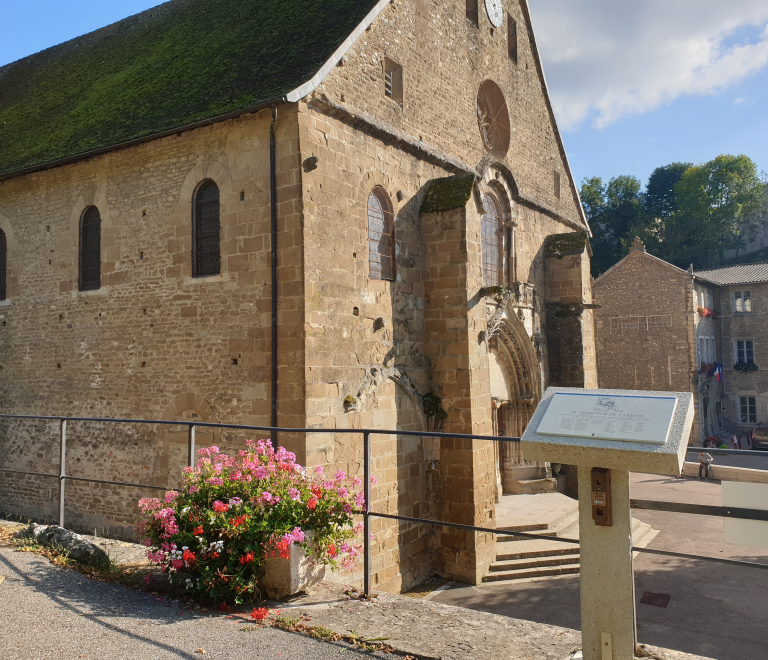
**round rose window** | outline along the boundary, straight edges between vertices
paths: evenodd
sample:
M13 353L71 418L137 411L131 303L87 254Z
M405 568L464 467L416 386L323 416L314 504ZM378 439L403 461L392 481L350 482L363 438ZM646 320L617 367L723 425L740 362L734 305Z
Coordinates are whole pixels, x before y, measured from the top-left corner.
M508 152L510 141L510 124L507 106L503 93L496 83L491 80L485 80L480 86L477 99L477 116L480 133L486 151L499 158L503 158Z

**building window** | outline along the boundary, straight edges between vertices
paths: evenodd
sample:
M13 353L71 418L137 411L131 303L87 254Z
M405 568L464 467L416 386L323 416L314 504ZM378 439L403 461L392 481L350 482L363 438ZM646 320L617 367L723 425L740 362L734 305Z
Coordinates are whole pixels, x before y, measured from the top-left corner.
M403 70L401 65L388 58L384 58L384 74L385 96L396 102L402 107L403 105Z
M192 255L193 277L202 277L220 274L220 197L218 185L211 180L207 180L200 184L194 196L193 215L193 232Z
M503 268L503 228L501 207L497 198L492 193L488 193L483 196L483 215L481 221L482 282L484 286L499 286L505 283Z
M473 24L474 26L478 26L478 0L466 0L466 16L467 20Z
M369 270L371 279L394 280L395 271L394 256L394 217L391 203L389 197L382 187L377 186L369 193L367 205L368 226Z
M739 397L740 403L740 422L743 424L751 423L753 424L757 423L756 416L756 397Z
M752 312L750 291L735 291L734 295L735 305L734 310L738 313L750 313Z
M554 194L557 199L560 199L561 195L561 177L559 172L554 171Z
M515 19L508 15L508 54L511 61L517 66L518 61L518 49L517 26Z
M698 341L698 346L699 362L706 364L711 364L715 362L716 358L716 350L715 337L700 337Z
M99 290L101 286L101 221L99 212L96 207L92 206L85 210L81 218L80 227L79 274L79 291Z
M6 300L6 285L7 277L6 279L7 261L7 243L5 233L0 229L0 300Z
M735 340L735 355L737 363L754 363L754 359L753 340Z

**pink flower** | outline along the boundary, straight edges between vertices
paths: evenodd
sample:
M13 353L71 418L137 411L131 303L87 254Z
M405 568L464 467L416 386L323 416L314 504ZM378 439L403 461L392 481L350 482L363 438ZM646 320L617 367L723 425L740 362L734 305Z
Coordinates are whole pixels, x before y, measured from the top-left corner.
M347 496L349 492L347 488L342 486L337 489L338 496L345 497Z
M176 569L177 570L181 568L185 565L184 561L180 560L172 560L171 563L172 568Z
M242 503L242 499L238 497L232 497L229 501L229 505L233 507L236 507L241 505Z
M305 539L305 535L301 528L297 527L291 532L287 533L283 536L282 540L288 543L302 543Z
M197 486L190 486L189 491L190 494L192 494L196 493L199 489L199 487Z
M315 470L316 474L317 474L321 476L323 475L323 467L321 466L316 466Z
M294 488L292 488L288 490L288 494L291 500L296 501L300 501L301 497L300 491Z
M147 513L158 509L162 506L161 502L156 498L141 498L138 503L139 508L141 509L143 513Z
M221 513L226 512L228 509L228 505L227 505L222 502L218 500L213 503L213 508L214 512Z
M354 499L355 506L359 507L358 508L358 509L362 509L365 505L365 498L364 493L360 492L358 493L357 493Z
M269 472L267 468L261 466L254 469L253 474L254 477L259 480L264 479L269 476Z
M362 483L361 479L359 477L355 477L352 482L353 487L359 487Z
M193 472L193 468L190 466L186 466L188 467L183 468L183 472L187 474L191 474Z
M207 480L207 483L213 486L219 486L223 485L224 481L221 477L212 477Z
M370 483L375 485L376 483L377 485L377 480L375 476L371 475L370 479Z
M272 504L276 502L275 497L270 493L266 491L264 491L260 496L259 500L261 500L263 504Z
M346 473L342 470L340 470L336 473L335 478L338 483L339 483L345 479L346 477Z

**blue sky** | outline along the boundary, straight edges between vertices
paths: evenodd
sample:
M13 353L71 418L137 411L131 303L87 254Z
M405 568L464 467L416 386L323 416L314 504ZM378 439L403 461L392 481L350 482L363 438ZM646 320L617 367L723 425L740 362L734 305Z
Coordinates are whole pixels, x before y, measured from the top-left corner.
M655 167L675 161L705 162L721 153L743 153L751 157L761 170L768 170L768 1L756 0L645 0L636 3L611 0L529 0L538 42L558 120L576 181L595 174L606 179L619 174L633 174L644 182ZM0 66L159 4L158 0L5 0L0 28Z

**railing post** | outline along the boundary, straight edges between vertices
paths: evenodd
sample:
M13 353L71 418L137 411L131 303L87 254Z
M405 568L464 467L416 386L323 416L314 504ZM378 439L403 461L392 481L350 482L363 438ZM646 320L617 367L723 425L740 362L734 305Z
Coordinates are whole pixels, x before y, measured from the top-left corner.
M188 466L194 467L195 463L195 455L196 451L195 446L195 426L191 424L188 428Z
M67 421L63 419L60 422L60 464L59 487L59 519L58 523L60 527L64 528L65 506L65 492L66 464L65 460L66 454L66 437Z
M370 519L369 515L370 509L371 478L370 469L371 452L370 441L370 433L366 431L364 434L364 497L365 495L364 516L364 584L363 593L365 597L369 597L371 593L371 540Z

